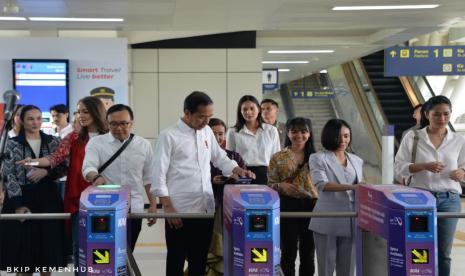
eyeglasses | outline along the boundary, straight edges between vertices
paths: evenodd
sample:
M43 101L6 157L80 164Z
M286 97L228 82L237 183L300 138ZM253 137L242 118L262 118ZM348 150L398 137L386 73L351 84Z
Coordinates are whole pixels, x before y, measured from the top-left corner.
M131 123L132 122L122 121L120 122L109 122L109 125L111 128L115 128L120 127L124 128L128 127Z

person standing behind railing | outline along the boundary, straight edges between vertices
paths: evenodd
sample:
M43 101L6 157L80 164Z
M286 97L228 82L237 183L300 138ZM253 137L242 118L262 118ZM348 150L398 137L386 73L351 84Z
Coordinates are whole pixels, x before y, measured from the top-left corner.
M226 142L226 149L238 152L242 157L246 163L248 169L256 175L256 179L251 182L254 184L267 184L267 168L272 155L280 150L280 143L278 130L274 126L264 123L261 113L260 105L257 99L253 96L249 95L245 95L239 100L237 108L237 117L235 126L228 130Z
M315 152L311 121L302 117L298 117L289 120L286 125L285 130L287 134L285 141L286 148L274 154L270 162L268 169L268 185L280 193L280 208L281 212L310 212L313 210L318 194L316 189L311 180L308 163L309 156ZM295 262L298 250L300 259L299 276L309 276L314 275L315 269L314 259L315 249L312 232L308 228L310 218L287 219L283 218L280 223L281 235L281 267L285 276L295 276Z
M412 118L414 118L416 124L408 129L402 132L402 138L410 131L418 130L420 128L421 122L421 112L423 104L417 104L413 109L413 110Z
M222 171L211 163L210 162L211 170L211 174L212 186L215 199L215 214L212 238L210 245L207 261L207 271L206 276L223 275L223 216L223 194L225 185L235 184L236 178L224 176ZM212 130L215 137L220 147L224 149L227 125L221 119L215 118L211 118L208 124ZM245 163L241 156L237 152L225 150L229 159L236 161L239 167L245 169Z
M404 177L406 184L417 188L429 190L436 198L437 212L460 212L461 208L460 194L462 190L460 184L465 178L465 138L447 128L451 114L451 102L446 96L434 96L424 104L420 129L407 133L401 143L395 159L395 173L398 179ZM452 244L458 220L450 218L439 218L437 223L438 243L438 263L439 275L444 276L450 275L451 257Z
M239 167L236 162L229 159L224 151L218 144L211 129L207 125L213 114L213 101L205 92L194 91L184 99L184 116L174 125L160 132L154 152L152 192L154 196L159 197L165 213L214 213L215 204L210 176L210 162L228 175L232 174L249 177L256 177L253 173ZM188 276L200 276L205 274L208 249L210 244L213 227L213 220L208 220L181 218L168 218L165 223L165 234L167 249L166 276L182 276L185 260L188 259Z
M69 157L69 167L67 175L67 184L65 189L64 206L64 211L72 214L71 221L72 242L75 268L79 266L79 235L78 231L79 207L80 195L91 183L84 179L81 172L84 158L86 145L90 138L107 132L108 128L105 116L106 112L104 105L98 98L90 96L80 100L77 105L78 118L81 128L71 133L63 139L58 148L53 154L34 160L30 158L18 162L18 164L25 164L32 161L39 161L39 167L48 167L53 168L65 162Z
M17 105L16 109L15 110L12 115L11 119L8 123L7 128L11 128L8 132L8 138L12 138L17 136L19 133L21 127L20 116L22 105Z
M337 119L331 119L325 125L322 131L321 142L326 151L311 154L309 163L312 180L314 184L318 189L319 197L313 212L354 212L355 190L362 181L363 177L363 160L354 154L346 152L352 140L352 133L349 124L343 120ZM355 248L354 244L355 228L355 222L353 218L312 218L309 227L313 232L317 258L319 276L332 276L335 270L337 276L353 276L355 265Z
M42 122L42 113L38 107L31 105L25 105L20 112L21 128L19 135L7 141L5 152L9 153L10 158L4 161L3 172L7 179L6 184L8 196L3 213L14 213L18 214L33 213L63 213L63 202L58 192L56 180L66 174L66 165L58 166L50 170L32 167L24 167L14 163L27 157L36 158L52 154L59 146L59 138L43 133L40 129ZM66 267L65 256L64 223L60 220L27 220L25 221L10 221L2 225L2 245L1 252L2 257L1 270L16 267L33 271L52 268ZM50 273L40 273L45 276Z

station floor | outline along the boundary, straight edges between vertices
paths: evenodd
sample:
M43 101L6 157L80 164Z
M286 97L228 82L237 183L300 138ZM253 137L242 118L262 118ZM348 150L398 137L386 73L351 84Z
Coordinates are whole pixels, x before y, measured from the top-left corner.
M142 275L159 276L165 276L166 247L164 239L164 220L160 220L152 227L148 227L144 224L135 250L134 255L142 274ZM460 219L455 236L452 254L452 276L463 276L465 269L465 219ZM51 275L72 276L72 273L54 273ZM462 212L465 212L465 199L462 199ZM4 272L0 272L1 276L11 276L15 274L8 274ZM40 274L34 274L34 276L38 275ZM296 263L298 264L298 259Z

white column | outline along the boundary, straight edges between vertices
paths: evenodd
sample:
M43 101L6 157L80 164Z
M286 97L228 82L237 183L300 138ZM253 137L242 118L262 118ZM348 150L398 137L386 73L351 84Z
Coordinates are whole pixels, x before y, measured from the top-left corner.
M462 114L465 113L465 108L463 104L465 101L465 77L461 75L458 79L451 95L449 98L453 105L452 109L451 122L454 123L455 119Z
M457 76L447 76L447 78L444 86L441 95L443 95L449 98L450 98L452 94L457 81Z
M392 184L394 180L394 125L385 125L384 129L384 133L382 137L382 184Z

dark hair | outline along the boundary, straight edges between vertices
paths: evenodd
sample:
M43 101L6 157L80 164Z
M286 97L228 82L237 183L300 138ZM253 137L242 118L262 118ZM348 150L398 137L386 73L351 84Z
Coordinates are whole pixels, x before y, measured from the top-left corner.
M226 132L227 128L227 127L224 121L218 118L211 118L209 121L208 125L211 127L213 127L219 125L223 126Z
M27 112L31 110L37 110L41 112L42 112L39 107L38 107L34 105L26 105L25 107L24 105L20 112L20 118L23 123L24 121L24 119Z
M63 104L58 104L56 105L55 105L51 107L50 106L49 112L54 111L58 113L63 113L61 114L69 113L69 110L67 106Z
M334 151L338 148L341 141L340 133L342 126L347 127L350 131L350 141L348 147L349 147L352 141L352 133L351 128L347 122L341 119L332 119L327 122L323 128L321 136L321 143L325 149L330 151Z
M131 108L129 106L122 104L116 104L112 106L107 110L106 115L107 118L113 113L127 110L130 116L130 119L133 120L134 118L133 112Z
M88 96L83 98L78 102L83 104L89 113L92 118L94 124L99 134L104 134L108 132L108 126L105 117L106 112L105 107L101 100L97 97L92 96ZM87 127L81 127L78 137L78 142L83 143L87 140L89 136L89 132Z
M295 118L289 119L286 124L286 132L285 147L289 147L292 144L288 136L288 132L294 130L305 130L309 132L310 136L305 145L304 152L304 160L303 164L304 164L308 163L309 158L311 154L315 153L314 140L312 128L312 124L311 120L306 118L301 117L297 117Z
M429 125L429 120L427 119L426 114L433 109L436 105L443 104L447 104L452 111L452 106L450 101L447 97L440 95L437 96L434 96L424 103L421 110L421 113L420 128L423 128Z
M39 107L38 107L34 105L27 105L23 106L20 112L20 116L21 124L20 132L24 132L24 121L26 113L32 110L37 110L42 113L42 112Z
M262 128L263 120L262 116L261 115L261 109L260 105L258 101L254 96L250 95L245 95L240 98L240 99L238 103L237 110L236 125L235 123L234 127L238 133L244 126L246 122L242 115L241 110L242 105L246 102L249 101L253 102L257 107L259 112L257 118L258 123L260 128Z
M193 113L197 112L199 106L205 106L213 104L213 102L211 98L205 93L200 91L194 91L185 98L184 102L184 106L183 108L184 112L187 111L192 114Z
M278 109L279 107L279 106L277 102L272 99L265 99L261 101L260 106L263 104L268 103L269 103L277 107Z
M17 104L15 109L12 114L10 121L7 124L7 129L11 129L15 127L15 123L14 120L15 116L19 116L20 113L23 106L24 105L18 104Z
M416 104L418 105L414 106L413 110L415 111L416 110L419 108L420 108L424 105L422 104Z

